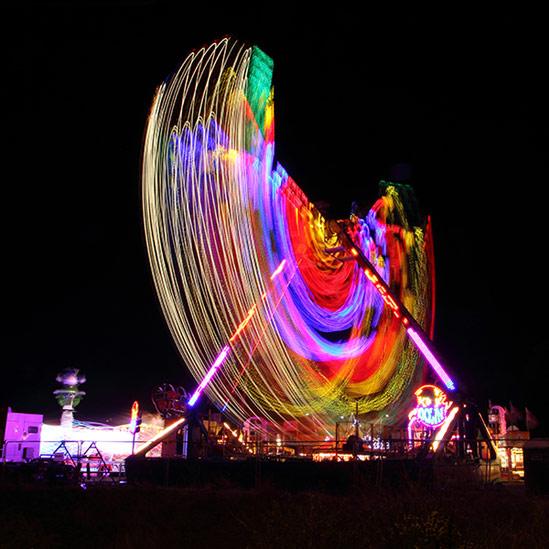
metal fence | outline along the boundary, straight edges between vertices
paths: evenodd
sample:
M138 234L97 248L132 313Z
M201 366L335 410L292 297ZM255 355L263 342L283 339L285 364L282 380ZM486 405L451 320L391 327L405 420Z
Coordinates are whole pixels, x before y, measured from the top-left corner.
M194 453L188 454L188 446L183 453L181 440L172 439L163 441L162 451L157 447L155 455L176 457L184 455L195 458L243 459L253 457L270 460L300 459L318 461L345 461L434 459L441 463L455 467L461 464L475 464L483 480L490 481L497 477L509 480L519 480L524 477L523 440L509 439L499 439L495 441L497 448L497 459L490 459L489 443L483 440L453 438L436 444L430 439L424 440L373 436L357 437L350 436L345 440L301 440L256 438L239 442L225 438L210 439L207 444L197 444ZM127 446L127 451L115 459L105 456L99 447L101 441L81 440L50 441L51 452L24 460L28 462L46 461L60 463L73 467L79 477L86 482L125 482L125 458L132 454L131 441L114 441L118 444ZM23 441L5 441L2 448L2 461L6 463L10 445L21 445Z
M113 441L128 446L127 454L116 459L106 458L99 447L100 441L86 440L72 440L42 441L42 445L49 445L52 452L33 454L29 457L25 457L24 453L11 451L10 446L18 445L18 450L23 450L24 441L18 440L4 441L2 448L2 463L18 463L26 465L30 477L37 476L44 477L67 476L87 482L125 482L125 457L131 454L131 444L126 441ZM15 456L21 455L20 459L10 460L8 456Z

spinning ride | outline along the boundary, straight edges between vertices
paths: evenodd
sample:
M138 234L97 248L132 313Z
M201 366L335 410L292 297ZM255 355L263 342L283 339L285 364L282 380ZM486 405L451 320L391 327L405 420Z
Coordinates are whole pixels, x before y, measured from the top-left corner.
M433 250L430 224L417 222L412 191L408 186L381 183L381 196L365 216L353 215L341 222L327 221L275 159L272 60L258 48L225 39L190 54L175 74L158 88L148 120L143 157L143 211L147 246L155 284L166 320L181 356L199 385L187 403L192 408L203 392L221 409L242 423L249 417L263 417L282 430L290 425L304 436L333 435L335 420L355 413L381 412L396 415L424 374L422 354L449 390L455 387L433 353L427 335L433 328L434 296Z

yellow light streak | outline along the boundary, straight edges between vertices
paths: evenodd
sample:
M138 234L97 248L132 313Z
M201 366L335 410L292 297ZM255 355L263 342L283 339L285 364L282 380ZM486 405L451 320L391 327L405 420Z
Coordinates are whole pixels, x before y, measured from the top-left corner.
M185 418L183 417L172 424L156 434L153 438L146 442L138 448L134 454L135 456L140 455L144 455L155 446L161 442L170 434L175 431L185 422Z
M459 405L452 408L443 424L439 428L431 445L434 452L436 452L440 444L443 440L448 430L456 415L459 410Z

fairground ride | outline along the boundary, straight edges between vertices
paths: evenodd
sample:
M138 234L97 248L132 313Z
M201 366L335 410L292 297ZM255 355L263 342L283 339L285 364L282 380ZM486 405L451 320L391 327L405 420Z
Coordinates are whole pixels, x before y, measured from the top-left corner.
M215 406L241 425L251 418L262 418L282 434L290 429L304 439L332 437L339 418L377 414L397 420L406 414L405 408L418 385L429 377L455 395L456 385L431 343L434 320L434 274L433 243L429 218L419 218L411 187L382 181L380 197L365 215L354 212L345 220L327 220L279 163L275 162L273 62L262 50L227 38L189 54L177 71L158 88L149 116L143 151L143 213L147 248L159 300L175 344L198 385L185 404L191 411L204 392ZM186 419L182 416L170 429Z

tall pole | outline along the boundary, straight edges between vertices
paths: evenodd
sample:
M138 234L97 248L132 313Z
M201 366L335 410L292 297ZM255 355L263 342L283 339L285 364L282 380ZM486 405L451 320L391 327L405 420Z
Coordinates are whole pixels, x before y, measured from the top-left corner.
M335 453L336 463L338 459L338 454L339 434L339 422L336 422L335 429Z
M355 419L355 435L358 439L359 435L359 422L358 418L359 410L358 399L356 400Z
M132 450L131 452L134 456L134 451L136 434L140 431L140 426L141 422L139 405L138 401L134 401L131 409L130 426L130 430L132 433Z

